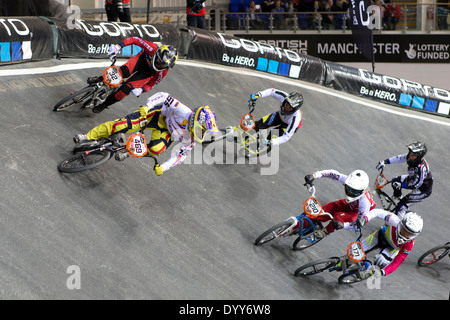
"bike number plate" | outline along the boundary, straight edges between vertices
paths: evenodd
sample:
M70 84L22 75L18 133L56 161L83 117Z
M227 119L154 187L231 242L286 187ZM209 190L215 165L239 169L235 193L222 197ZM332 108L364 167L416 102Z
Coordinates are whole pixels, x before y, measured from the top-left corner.
M365 257L365 253L363 249L362 245L360 241L357 241L350 244L347 249L347 255L350 260L351 261L356 263L362 261Z
M382 173L378 175L375 180L375 186L377 189L381 189L386 185L388 181L384 174L383 175Z
M316 197L310 197L305 201L303 205L303 209L306 215L311 218L315 218L323 213L323 211L322 207Z
M132 157L141 157L146 155L148 151L145 137L142 133L138 133L136 134L132 134L127 140L126 146L126 150L129 152Z
M249 113L246 113L241 119L241 127L244 131L248 131L252 130L255 126L255 122L253 114Z
M118 67L114 66L109 66L103 73L103 79L106 84L110 87L114 87L113 88L118 86L123 82L123 78L121 72Z

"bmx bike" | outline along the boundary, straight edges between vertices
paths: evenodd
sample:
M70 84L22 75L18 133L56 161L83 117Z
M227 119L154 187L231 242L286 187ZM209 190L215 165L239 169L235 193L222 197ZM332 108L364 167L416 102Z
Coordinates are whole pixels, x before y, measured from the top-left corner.
M53 111L57 112L69 109L81 104L81 108L92 108L104 102L109 95L114 93L122 83L124 79L120 70L115 64L116 60L117 60L115 56L110 57L111 65L105 69L102 75L102 81L95 83L93 83L71 94L60 101L54 106Z
M293 250L303 250L316 244L325 237L319 234L324 228L323 222L317 219L320 215L326 215L330 217L332 223L336 224L336 222L331 214L325 212L315 196L315 186L309 184L305 184L306 187L311 196L303 202L303 212L298 216L293 216L275 225L264 232L255 240L254 245L261 245L278 238L292 236L297 236L293 244ZM308 226L304 228L306 220L308 222Z
M125 144L124 143L123 139L102 138L83 143L75 147L73 151L74 155L71 156L62 161L58 165L58 171L66 173L76 173L92 169L103 164L113 157L113 155L123 152L128 152L131 157L139 158L142 157L151 157L155 161L155 165L159 164L156 157L148 154L148 150L146 142L145 135L141 132L130 135Z
M255 101L249 101L248 105L249 109L249 112L243 115L239 125L233 126L228 126L224 128L219 128L220 134L216 136L209 135L205 135L203 142L203 144L209 144L220 141L225 139L230 142L235 142L238 146L238 154L247 158L259 157L270 152L272 148L270 141L278 136L272 134L271 130L265 137L261 132L251 132L255 127L255 122L253 114L255 107Z

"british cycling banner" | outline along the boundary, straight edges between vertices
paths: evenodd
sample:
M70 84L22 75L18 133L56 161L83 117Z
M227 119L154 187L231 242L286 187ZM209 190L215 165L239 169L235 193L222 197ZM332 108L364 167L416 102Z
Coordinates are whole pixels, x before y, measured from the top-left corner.
M284 49L261 43L220 33L212 32L200 29L191 29L190 31L192 40L187 53L187 58L200 60L237 67L242 67L297 79L319 84L324 81L324 73L325 69L321 60L316 58L304 55L288 49Z
M134 24L122 22L89 21L85 20L76 20L72 21L64 19L51 19L57 27L59 40L58 43L58 52L61 57L79 57L106 58L108 49L110 45L119 43L123 40L129 37L138 37L152 42L172 45L178 48L181 43L180 31L176 26L167 24L152 25L148 24ZM141 48L134 46L130 46L122 49L121 55L129 57L134 55L140 52Z
M34 17L2 17L0 20L0 64L5 64L22 62L40 60L50 59L54 57L54 52L53 39L49 24L40 18Z

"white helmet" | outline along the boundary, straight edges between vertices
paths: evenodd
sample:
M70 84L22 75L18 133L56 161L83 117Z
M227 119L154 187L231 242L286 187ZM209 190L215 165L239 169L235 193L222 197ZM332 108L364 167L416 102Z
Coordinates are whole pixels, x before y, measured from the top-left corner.
M412 240L418 236L422 230L423 226L423 220L417 213L413 212L407 212L403 217L399 224L398 224L396 232L398 244L402 244Z
M345 182L345 190L347 204L348 203L355 201L362 197L365 192L369 186L369 178L367 174L362 170L356 170L352 172L347 178Z

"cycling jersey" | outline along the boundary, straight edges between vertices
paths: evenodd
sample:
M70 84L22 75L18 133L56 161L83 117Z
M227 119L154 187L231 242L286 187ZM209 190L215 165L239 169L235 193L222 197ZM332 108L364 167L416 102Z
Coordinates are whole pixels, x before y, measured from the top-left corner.
M292 114L288 115L282 115L279 108L279 110L263 118L262 121L257 122L256 130L273 126L281 125L284 130L283 134L279 137L271 140L272 145L278 145L286 142L293 136L297 129L301 127L302 115L300 109ZM278 99L280 102L280 109L286 97L290 94L283 91L272 88L257 92L260 98L271 97Z
M165 171L183 162L187 157L196 144L192 138L188 128L188 121L189 117L192 113L191 109L167 93L163 92L159 92L147 99L147 106L151 109L157 106L161 106L161 115L165 122L168 130L171 135L171 139L180 143L180 147L173 152L168 160L161 165Z
M402 188L409 189L419 189L421 192L426 193L431 192L433 180L429 166L426 160L422 159L421 163L416 166L408 166L408 175L404 175L400 176L400 180L402 184ZM397 156L386 159L386 164L391 164L406 163L408 152Z
M366 214L371 210L375 208L376 204L369 190L367 190L362 197L355 201L347 203L350 211L358 214L358 218ZM326 178L337 181L345 185L345 182L348 176L339 172L335 170L321 170L323 171L318 171L314 173L316 179Z
M377 248L381 248L382 249L381 253L387 256L391 261L387 266L381 266L383 275L387 275L395 271L403 262L412 250L414 243L412 240L402 244L398 244L397 229L401 219L396 215L381 209L374 209L365 215L366 221L369 221L374 218L382 219L386 221L386 225L382 226L379 230L369 236L369 237L362 241L362 245L365 252L369 252ZM377 233L382 236L384 241L379 241L379 237L377 237Z

